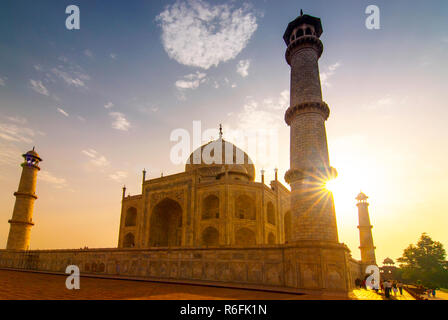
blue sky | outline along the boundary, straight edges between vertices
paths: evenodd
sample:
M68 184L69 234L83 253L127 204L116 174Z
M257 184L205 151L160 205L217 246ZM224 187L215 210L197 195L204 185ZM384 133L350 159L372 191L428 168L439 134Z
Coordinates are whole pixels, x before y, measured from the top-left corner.
M289 68L284 59L285 45L282 38L286 25L299 14L300 9L322 19L324 51L320 64L324 98L331 108L331 115L327 125L331 162L339 170L342 187L335 191L340 237L357 255L356 210L353 199L360 188L372 197L371 207L380 256L399 256L403 248L425 231L448 244L447 234L435 220L447 225L445 197L448 174L445 168L447 131L445 127L447 93L446 88L448 36L448 5L446 1L411 2L407 1L105 1L6 1L0 2L0 150L3 155L0 165L0 242L6 242L7 224L14 202L13 193L18 184L20 154L35 145L44 160L39 182L35 218L37 222L32 238L34 247L54 247L57 238L60 247L101 246L116 246L119 217L121 186L126 184L132 194L138 194L141 170L146 167L150 178L182 171L184 166L170 163L170 133L178 127L192 131L192 121L201 120L203 129L224 125L224 133L261 127L275 128L279 133L280 151L275 163L263 164L269 178L273 177L273 168L278 167L282 178L289 165L289 135L283 116L288 104ZM65 28L65 7L77 4L81 12L81 30L70 31ZM376 4L381 9L381 30L368 30L365 26L365 7ZM393 249L385 250L389 242L397 243ZM393 229L397 222L404 227L399 231ZM424 220L421 212L433 218ZM86 231L79 236L79 227Z

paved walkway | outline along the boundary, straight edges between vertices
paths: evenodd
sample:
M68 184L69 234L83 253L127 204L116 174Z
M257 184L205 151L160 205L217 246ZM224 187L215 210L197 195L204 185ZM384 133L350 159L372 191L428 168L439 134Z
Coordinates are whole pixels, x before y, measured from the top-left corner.
M426 295L421 296L425 299L430 300L448 300L448 293L438 290L436 290L436 295L433 299L432 294L430 298Z
M361 300L415 300L409 293L404 290L403 291L403 295L402 295L398 292L396 296L392 293L390 299L387 299L381 291L379 291L378 295L376 292L372 290L362 289L357 289L352 291L352 293L350 297L353 299Z
M105 279L81 277L80 282L80 290L68 290L65 286L66 276L62 275L0 270L0 300L81 300L122 300L126 299L139 300L252 300L321 300L321 296L304 295L237 289L175 284L138 281ZM335 300L340 298L325 297L325 299Z

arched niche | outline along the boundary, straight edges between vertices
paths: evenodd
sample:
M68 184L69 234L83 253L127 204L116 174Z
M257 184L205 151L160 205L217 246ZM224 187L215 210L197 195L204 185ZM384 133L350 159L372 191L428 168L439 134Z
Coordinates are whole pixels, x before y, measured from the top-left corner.
M179 203L169 198L165 198L154 207L151 214L150 224L149 247L162 247L181 246L182 213L182 209Z
M204 197L202 208L202 220L215 219L219 218L219 198L215 195L210 195L205 198Z

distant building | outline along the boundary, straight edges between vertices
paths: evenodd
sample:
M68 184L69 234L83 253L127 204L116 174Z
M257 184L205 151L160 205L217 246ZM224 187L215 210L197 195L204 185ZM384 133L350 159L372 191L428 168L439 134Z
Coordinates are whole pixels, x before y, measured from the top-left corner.
M381 267L380 268L380 275L382 280L400 280L397 271L398 268L395 265L394 261L390 258L386 258L383 262L383 266Z

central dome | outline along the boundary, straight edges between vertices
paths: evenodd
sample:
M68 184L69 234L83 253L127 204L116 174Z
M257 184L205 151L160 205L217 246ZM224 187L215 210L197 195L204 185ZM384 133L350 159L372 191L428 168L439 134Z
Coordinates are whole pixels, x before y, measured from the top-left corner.
M216 177L226 170L231 171L235 171L237 168L240 173L241 171L241 167L244 167L247 175L252 182L255 178L255 167L252 161L246 153L237 147L235 145L221 138L203 145L192 153L188 159L185 168L186 172L197 170L203 176ZM218 155L220 151L221 156Z

